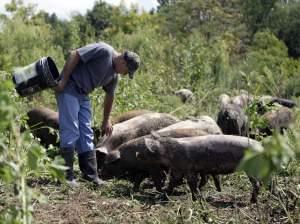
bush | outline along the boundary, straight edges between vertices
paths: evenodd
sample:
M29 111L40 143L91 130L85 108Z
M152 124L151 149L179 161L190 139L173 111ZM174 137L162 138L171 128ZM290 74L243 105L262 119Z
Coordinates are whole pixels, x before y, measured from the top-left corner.
M240 66L240 70L244 71L248 75L250 86L245 86L245 83L240 83L242 84L241 88L250 88L250 92L257 92L257 94L268 94L278 96L286 97L291 96L287 93L296 92L293 90L291 92L291 88L293 89L297 86L291 86L288 82L288 80L296 78L300 71L300 63L288 57L288 52L287 48L284 43L276 38L275 35L269 32L260 32L255 35L252 45L249 49L246 58L245 62Z

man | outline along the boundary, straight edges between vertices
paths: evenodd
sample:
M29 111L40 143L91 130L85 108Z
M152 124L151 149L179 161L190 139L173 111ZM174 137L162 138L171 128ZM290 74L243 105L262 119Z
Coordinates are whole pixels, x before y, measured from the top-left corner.
M93 132L91 128L91 105L89 99L88 94L98 87L102 87L106 93L104 103L103 119L101 128L102 134L111 135L113 129L109 119L114 99L115 91L118 81L118 74L128 74L132 80L134 73L138 68L140 63L140 57L133 52L126 51L122 54L115 51L113 47L103 42L88 45L71 52L67 61L64 66L60 80L55 88L59 115L59 123L60 145L61 154L65 161L67 167L66 176L67 181L71 184L77 185L74 176L73 167L74 153L76 148L78 155L79 165L83 178L99 186L104 182L98 177L97 170L96 154L94 149L93 138Z

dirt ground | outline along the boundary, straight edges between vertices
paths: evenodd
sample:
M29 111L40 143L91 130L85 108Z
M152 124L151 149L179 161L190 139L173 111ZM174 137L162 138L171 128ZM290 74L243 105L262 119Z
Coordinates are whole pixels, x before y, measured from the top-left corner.
M259 202L256 204L249 203L251 190L249 182L244 174L239 173L234 175L224 176L222 180L222 192L217 192L211 181L204 188L202 192L203 199L195 202L191 201L191 196L186 185L181 186L174 195L170 196L168 201L163 200L155 190L146 183L142 187L139 193L132 192L132 185L126 181L114 180L108 181L105 186L95 190L89 183L81 183L80 188L72 189L64 185L58 185L54 183L43 183L37 182L32 186L45 194L48 203L42 204L38 202L34 204L34 223L58 223L62 224L97 223L213 223L300 223L299 193L297 194L300 182L298 177L289 178L285 177L278 177L276 190L272 195L267 189L262 188L259 198Z

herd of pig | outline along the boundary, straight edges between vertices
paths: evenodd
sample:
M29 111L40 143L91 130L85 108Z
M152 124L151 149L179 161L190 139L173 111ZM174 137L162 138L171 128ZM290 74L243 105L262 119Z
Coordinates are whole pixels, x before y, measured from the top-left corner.
M115 178L124 178L134 183L134 191L139 190L140 185L145 178L149 178L153 181L157 191L172 194L174 188L181 184L185 178L191 191L193 200L198 198L201 188L206 184L208 176L212 176L217 190L221 192L220 175L233 173L243 157L245 149L260 151L264 150L259 141L243 136L248 136L247 117L244 111L245 106L252 100L248 93L242 92L239 96L231 97L222 93L220 97L220 110L218 114L217 123L213 118L206 116L181 121L175 117L169 114L153 112L145 110L137 110L127 112L118 117L113 119L113 134L109 137L101 137L99 129L94 128L99 175L104 179ZM58 113L47 108L39 107L27 112L28 118L27 122L34 136L39 138L41 143L46 147L50 145L59 146L57 133L49 131L45 126L55 129L59 128ZM276 128L286 128L293 118L293 113L291 109L296 104L289 100L274 97L269 99L268 103L277 103L281 105L278 110L270 112L263 111L263 104L259 105L261 115L267 118L269 131ZM249 176L252 187L251 202L256 202L260 184L259 180ZM170 180L165 188L165 185L167 174Z

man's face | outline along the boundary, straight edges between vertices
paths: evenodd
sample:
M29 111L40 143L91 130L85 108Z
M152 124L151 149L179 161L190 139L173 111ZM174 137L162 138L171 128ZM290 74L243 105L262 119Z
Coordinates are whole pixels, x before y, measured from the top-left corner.
M120 74L124 75L128 74L128 69L126 61L123 59L121 59L119 64L118 67L118 71L116 71Z

